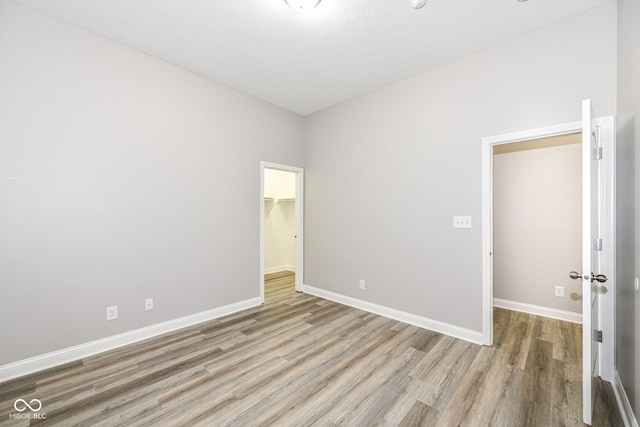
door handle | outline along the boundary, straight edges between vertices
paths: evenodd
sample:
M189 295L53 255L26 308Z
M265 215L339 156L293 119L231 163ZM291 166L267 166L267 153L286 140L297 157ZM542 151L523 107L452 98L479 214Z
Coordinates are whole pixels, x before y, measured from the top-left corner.
M569 274L569 276L570 278L575 280L576 279L582 279L582 274L575 271L571 271Z
M590 280L592 282L596 281L600 283L604 283L608 280L606 276L602 274L594 275L593 276L593 272Z
M587 275L583 276L579 273L575 271L571 271L568 276L572 279L582 279L589 280L592 282L596 281L600 283L604 283L608 280L606 276L602 274L595 275L592 273L590 277Z

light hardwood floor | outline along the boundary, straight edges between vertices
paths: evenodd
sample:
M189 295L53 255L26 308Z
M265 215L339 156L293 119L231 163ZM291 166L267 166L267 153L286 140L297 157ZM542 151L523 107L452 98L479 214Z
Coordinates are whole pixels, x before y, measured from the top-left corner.
M581 426L580 326L526 314L495 309L495 346L483 347L294 291L292 274L274 274L267 277L265 305L19 379L0 384L0 425L103 426L376 426ZM593 426L622 426L609 385L602 382ZM46 420L9 420L15 399L41 399Z

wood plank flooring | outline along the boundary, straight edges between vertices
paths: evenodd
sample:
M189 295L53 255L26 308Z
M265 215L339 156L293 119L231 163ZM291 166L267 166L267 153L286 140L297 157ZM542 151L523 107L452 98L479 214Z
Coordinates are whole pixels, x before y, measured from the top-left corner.
M294 291L292 273L267 275L265 305L5 383L0 384L0 426L338 426L581 426L581 326L497 308L495 312L494 347L483 347ZM601 382L594 426L622 426L609 385ZM40 399L45 420L9 418L15 399Z

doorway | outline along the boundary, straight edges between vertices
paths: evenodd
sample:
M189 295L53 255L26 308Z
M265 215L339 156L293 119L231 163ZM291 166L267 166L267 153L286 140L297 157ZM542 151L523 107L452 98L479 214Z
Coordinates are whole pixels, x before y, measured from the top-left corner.
M582 262L582 214L581 199L582 181L581 166L582 160L581 133L563 135L498 145L493 148L493 275L494 307L503 308L578 323L582 323L582 282L568 277L568 271L579 268Z
M583 122L573 122L565 124L484 138L482 150L483 167L482 184L483 214L482 226L483 300L482 307L483 345L493 346L494 273L494 193L494 150L498 147L532 140L541 141L548 138L561 137L582 132ZM600 310L599 319L603 337L600 353L600 375L606 381L612 382L614 366L614 340L615 336L614 323L615 267L615 226L614 222L615 214L615 148L613 116L595 119L602 137L604 154L601 171L605 209L602 216L604 219L603 228L606 238L602 254L603 264L609 278L607 293L600 295ZM574 269L570 265L567 269Z
M260 297L263 304L265 300L265 274L286 271L295 271L295 291L301 292L303 280L304 262L303 252L304 244L304 177L302 168L260 161Z

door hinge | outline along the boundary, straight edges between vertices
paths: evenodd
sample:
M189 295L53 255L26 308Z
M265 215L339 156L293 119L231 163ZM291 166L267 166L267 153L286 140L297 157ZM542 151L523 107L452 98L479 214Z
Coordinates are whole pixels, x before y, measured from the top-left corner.
M596 147L594 150L594 159L597 160L601 160L603 157L603 151L602 147Z
M594 138L594 159L597 160L601 160L603 157L603 149L600 142L600 127L596 127L592 134Z
M594 250L597 251L602 251L603 249L603 239L601 238L596 238L594 242Z
M598 342L601 343L603 342L603 335L602 331L598 330L594 330L593 332L594 336L593 339Z

